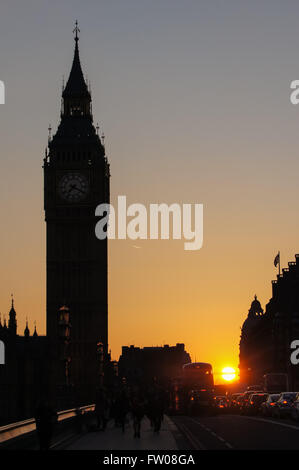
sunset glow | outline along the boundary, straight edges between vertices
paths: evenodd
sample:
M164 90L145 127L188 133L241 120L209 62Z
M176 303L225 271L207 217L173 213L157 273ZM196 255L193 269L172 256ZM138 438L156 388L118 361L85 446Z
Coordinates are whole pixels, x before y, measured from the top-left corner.
M231 381L235 380L236 376L236 372L234 368L230 367L226 367L222 369L222 378L226 381Z
M106 152L111 164L111 203L117 206L117 195L126 195L128 206L137 201L148 207L151 203L204 203L204 232L202 249L191 252L182 250L182 240L109 240L108 302L109 308L109 346L113 359L118 359L123 345L145 346L184 343L191 357L211 363L220 374L214 380L222 382L222 368L229 364L236 368L238 362L240 331L255 292L264 308L271 295L271 280L276 278L277 270L273 264L273 256L281 249L281 263L284 268L298 250L299 220L297 216L299 190L296 180L299 169L297 150L298 105L293 107L289 99L289 84L296 77L292 72L298 56L298 32L296 24L288 23L298 16L271 4L270 20L267 4L259 5L259 18L263 17L267 24L254 20L256 11L252 2L230 6L220 3L216 15L210 2L175 2L143 2L130 1L130 9L125 2L114 3L94 4L91 10L78 3L76 11L81 28L80 47L82 67L92 81L93 112L106 134ZM42 166L50 121L55 134L57 126L62 75L68 76L73 58L72 20L66 3L43 4L40 10L45 22L42 37L47 50L40 47L41 35L33 20L36 10L34 2L19 2L17 20L13 7L9 2L0 18L2 42L8 45L1 50L1 68L7 94L0 118L2 152L1 219L4 229L0 235L2 270L0 274L0 307L3 322L10 309L10 293L14 294L19 334L23 334L27 317L31 334L35 323L39 335L46 335L46 231L43 212L43 189ZM279 20L289 25L284 35L276 35ZM55 55L55 68L48 58L50 53ZM28 62L28 47L32 52L32 64ZM284 113L278 112L278 103L284 107ZM150 143L154 135L155 152ZM48 24L57 25L54 33ZM100 27L97 18L105 18ZM20 212L20 200L26 209ZM23 126L15 126L16 118ZM219 22L223 13L226 22Z

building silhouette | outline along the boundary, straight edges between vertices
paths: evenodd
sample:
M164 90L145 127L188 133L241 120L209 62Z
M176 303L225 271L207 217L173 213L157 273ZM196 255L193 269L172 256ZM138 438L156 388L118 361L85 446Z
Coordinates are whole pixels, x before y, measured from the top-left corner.
M288 262L288 268L282 270L282 274L277 275L277 280L272 281L272 297L266 306L265 313L256 297L249 308L248 316L243 325L241 333L240 348L240 381L247 384L257 384L262 382L264 373L276 372L280 372L288 374L290 388L296 391L299 387L299 374L298 367L291 364L290 357L291 353L290 344L295 339L299 339L299 254L295 254L295 262Z
M129 383L146 384L150 384L154 378L161 383L167 384L172 379L181 375L182 371L182 366L187 363L191 362L190 356L185 350L185 345L177 342L176 346L165 345L162 347L146 347L142 348L133 346L122 346L122 354L119 359L119 378L125 378Z
M48 386L49 366L50 362L49 354L48 339L44 336L39 336L35 327L31 336L27 320L24 336L18 335L17 328L17 316L13 299L8 318L8 323L0 320L0 340L5 344L5 364L0 366L0 423L3 424L8 422L26 417L31 417L34 408Z
M44 162L44 205L47 230L47 284L46 288L47 302L47 335L51 343L53 364L52 382L59 381L56 375L61 340L59 331L58 312L61 305L66 305L70 309L71 339L69 347L71 381L78 401L90 400L92 390L96 388L98 367L96 347L99 341L103 344L104 355L107 355L108 341L107 263L107 240L98 240L95 235L96 216L95 209L98 204L109 203L109 184L110 172L104 146L93 123L91 100L91 93L84 78L80 63L78 43L78 28L76 24L75 33L75 49L71 71L62 95L61 120L56 133L49 141Z
M114 379L115 364L110 363L108 350L107 239L99 240L95 235L96 218L95 209L100 203L109 203L110 197L109 188L110 172L104 146L93 123L91 92L84 78L79 57L78 36L79 30L76 23L74 57L69 77L62 93L61 120L54 137L50 135L44 159L44 203L46 227L46 302L47 336L38 336L36 328L31 336L27 322L23 337L17 334L17 318L13 303L9 315L8 322L0 323L0 341L5 350L5 364L0 366L0 421L5 422L33 416L38 400L49 399L57 409L94 402L97 387L102 385L105 372Z

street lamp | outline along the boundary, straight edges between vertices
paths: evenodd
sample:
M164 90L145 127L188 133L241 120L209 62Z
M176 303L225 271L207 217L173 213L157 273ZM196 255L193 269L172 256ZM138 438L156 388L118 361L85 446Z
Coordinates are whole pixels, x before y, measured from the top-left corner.
M58 335L62 343L62 352L61 350L62 359L64 362L64 375L65 383L68 387L69 383L69 367L71 360L69 356L69 348L71 332L70 315L70 311L67 306L63 306L59 309L58 330Z
M99 363L99 386L102 387L103 387L104 377L104 346L102 342L98 342L97 345L97 355Z

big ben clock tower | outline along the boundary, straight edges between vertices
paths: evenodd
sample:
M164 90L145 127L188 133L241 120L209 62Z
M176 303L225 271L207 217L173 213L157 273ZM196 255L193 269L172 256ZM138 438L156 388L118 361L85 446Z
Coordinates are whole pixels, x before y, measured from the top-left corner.
M95 235L95 209L98 204L109 203L109 166L103 145L93 124L91 105L91 95L83 75L79 58L78 35L79 30L76 22L75 33L75 47L73 63L69 77L62 94L61 122L55 135L50 139L44 163L44 201L47 241L47 335L52 345L59 344L59 332L58 311L65 304L69 308L71 317L71 380L82 400L92 396L98 382L97 343L102 342L106 354L108 345L107 268L107 240L98 240Z

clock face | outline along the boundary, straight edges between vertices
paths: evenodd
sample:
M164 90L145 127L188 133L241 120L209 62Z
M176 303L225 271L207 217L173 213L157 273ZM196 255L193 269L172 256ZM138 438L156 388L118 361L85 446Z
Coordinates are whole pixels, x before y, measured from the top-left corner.
M61 197L65 200L69 202L73 202L73 203L82 201L86 198L89 191L89 184L87 178L83 175L79 173L67 173L60 179L58 187L58 191Z

